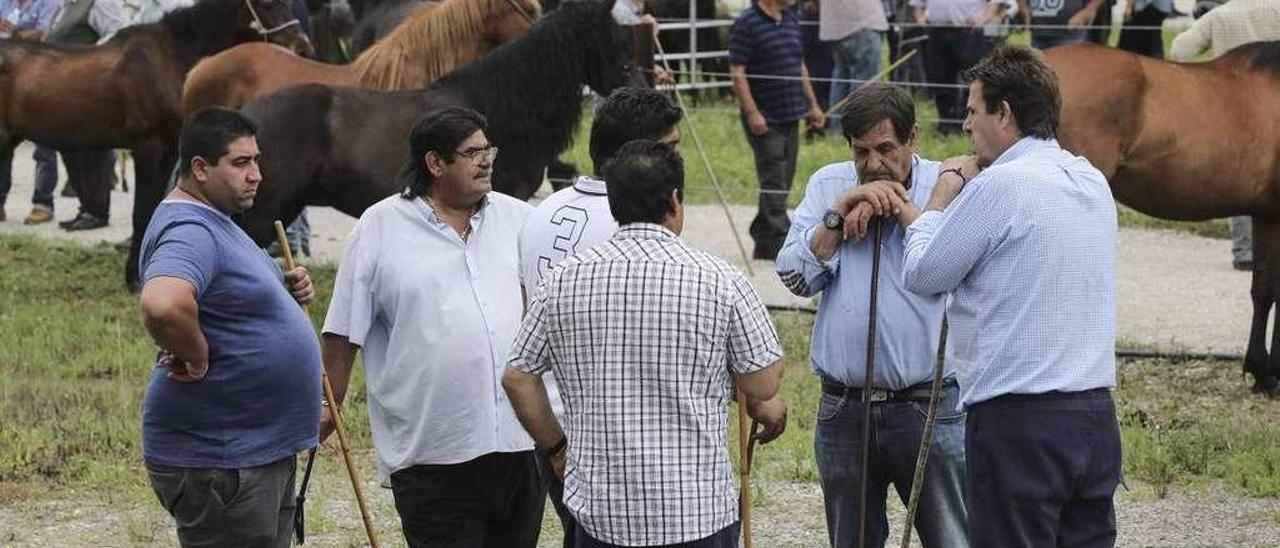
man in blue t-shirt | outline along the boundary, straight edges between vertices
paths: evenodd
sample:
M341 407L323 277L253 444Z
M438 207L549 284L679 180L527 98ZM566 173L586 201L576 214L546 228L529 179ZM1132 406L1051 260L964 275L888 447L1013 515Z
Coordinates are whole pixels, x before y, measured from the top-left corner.
M791 226L785 210L794 175L799 142L799 120L807 119L810 125L821 129L825 124L825 118L812 87L803 59L802 32L794 8L795 0L760 0L739 16L732 27L729 46L729 60L734 90L740 102L742 123L753 151L760 193L758 213L748 229L755 244L753 258L774 260Z
M309 303L315 296L307 271L302 266L285 273L230 218L252 206L261 178L254 124L236 111L213 106L190 115L180 132L180 182L155 211L143 238L140 266L144 281L140 303L146 329L161 349L143 403L143 454L154 492L175 521L182 546L288 547L293 519L295 453L316 446L321 402L321 364L319 347L309 320L298 305Z

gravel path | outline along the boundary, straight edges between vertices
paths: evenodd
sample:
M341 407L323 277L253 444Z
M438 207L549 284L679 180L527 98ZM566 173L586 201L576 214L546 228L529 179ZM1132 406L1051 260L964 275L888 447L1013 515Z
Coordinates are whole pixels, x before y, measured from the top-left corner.
M1122 346L1140 345L1171 349L1243 353L1247 340L1251 307L1248 295L1250 275L1230 269L1229 242L1166 231L1125 229L1120 232L1117 273L1118 312L1117 333ZM132 195L113 191L110 227L87 232L67 233L52 223L34 227L22 226L21 219L27 214L31 187L31 145L23 144L15 154L14 183L6 208L10 220L0 224L0 233L33 233L48 237L116 243L129 238ZM740 265L742 260L720 206L692 206L688 210L684 237L695 246L713 250ZM338 261L354 219L328 208L311 208L313 261ZM769 304L810 306L814 303L792 296L779 282L769 261L752 261L753 281ZM733 216L749 252L751 243L745 231L756 208L749 206L732 206ZM78 206L77 200L58 197L56 205L58 219L72 217Z

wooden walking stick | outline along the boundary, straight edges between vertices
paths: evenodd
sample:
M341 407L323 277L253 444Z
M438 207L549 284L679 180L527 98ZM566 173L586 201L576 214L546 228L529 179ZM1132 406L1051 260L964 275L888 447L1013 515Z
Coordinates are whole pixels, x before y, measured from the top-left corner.
M948 322L945 313L941 325L939 345L937 351L929 403L926 415L926 420L913 476L912 486L908 500L905 523L902 540L902 548L909 548L912 529L917 511L929 454L933 437L939 403L944 365L946 344L948 333Z
M355 464L351 457L344 424L336 404L336 400L333 389L327 374L322 367L322 381L326 404L334 420L336 432L338 436L342 454L357 501L368 539L373 548L379 547L373 523L363 494ZM281 221L277 220L275 226L285 263L286 270L293 270L296 265L287 238L284 225ZM301 305L305 313L309 311L307 305Z
M756 423L749 418L746 409L746 396L740 389L737 394L738 399L739 461L740 491L740 516L743 548L753 548L751 528L751 504L750 471L752 454L751 443Z
M883 230L881 217L873 217L874 229L874 240L869 303L869 317L866 354L866 365L862 393L861 472L859 489L858 548L866 547L866 510L867 500L871 429L871 395L873 388L876 355L877 307L881 250Z

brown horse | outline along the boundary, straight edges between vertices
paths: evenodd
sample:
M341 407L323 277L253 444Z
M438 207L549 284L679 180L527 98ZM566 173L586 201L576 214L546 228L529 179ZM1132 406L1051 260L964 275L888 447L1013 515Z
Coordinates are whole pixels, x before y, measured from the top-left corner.
M291 83L318 83L330 85L361 87L388 91L420 88L461 65L481 56L501 44L526 33L540 12L537 0L449 0L441 4L428 3L349 65L332 65L301 58L284 49L266 44L244 44L203 60L192 69L183 88L183 111L188 113L205 106L220 105L236 108Z
M1280 297L1280 42L1263 42L1242 46L1208 63L1190 64L1167 62L1096 45L1072 45L1048 50L1047 58L1058 74L1063 96L1060 141L1065 148L1086 157L1108 177L1116 199L1146 214L1167 219L1198 220L1248 214L1255 218L1255 247L1252 295L1254 309L1245 367L1255 378L1254 391L1275 394L1280 367L1280 329L1272 343L1269 357L1265 337L1267 315Z
M631 57L633 30L615 25L607 2L567 2L538 22L525 37L505 44L486 56L455 70L423 90L387 92L308 84L290 86L247 104L241 111L258 123L263 179L254 206L241 217L240 224L263 246L271 241L273 220L293 220L305 204L331 206L356 217L372 204L404 187L398 175L408 155L408 136L413 123L427 111L445 106L463 106L482 112L489 120L488 138L502 150L494 164L493 188L519 198L528 198L541 183L545 166L569 145L583 111L583 85L605 95L617 86L646 84Z
M24 138L46 144L60 150L97 157L110 148L132 148L135 164L134 243L139 241L147 219L139 219L137 211L149 211L160 199L176 155L177 138L182 120L179 101L183 77L198 59L241 42L268 39L309 53L310 47L292 14L287 0L204 0L192 6L171 12L158 22L126 28L104 45L85 47L59 46L42 43L0 41L0 168L0 176L9 177L13 150ZM81 195L109 195L110 184L81 182ZM76 181L81 162L73 161L68 164L69 178ZM125 270L136 280L137 263L129 263Z

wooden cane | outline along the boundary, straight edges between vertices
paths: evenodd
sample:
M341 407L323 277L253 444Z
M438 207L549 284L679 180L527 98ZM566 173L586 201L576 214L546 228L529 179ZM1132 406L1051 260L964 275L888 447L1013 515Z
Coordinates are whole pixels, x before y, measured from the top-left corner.
M877 306L879 282L879 270L881 259L881 247L883 238L882 220L876 216L873 220L874 235L873 260L871 272L869 304L869 317L866 348L866 357L862 396L861 469L859 485L858 548L865 548L866 544L867 501L868 495L871 428L871 394L873 390L876 356Z
M328 376L322 366L322 380L325 397L325 403L333 418L343 457L357 501L358 506L370 544L374 548L379 547L374 527L363 493L353 459L351 457L344 424L337 407L334 392ZM292 271L296 265L287 238L284 225L279 219L274 223L285 263L286 271ZM301 305L304 312L309 312L309 306Z
M749 417L746 410L746 396L740 389L737 394L738 400L739 460L740 490L740 516L743 548L753 548L751 517L751 491L750 484L751 446L752 430L754 430L754 422Z

